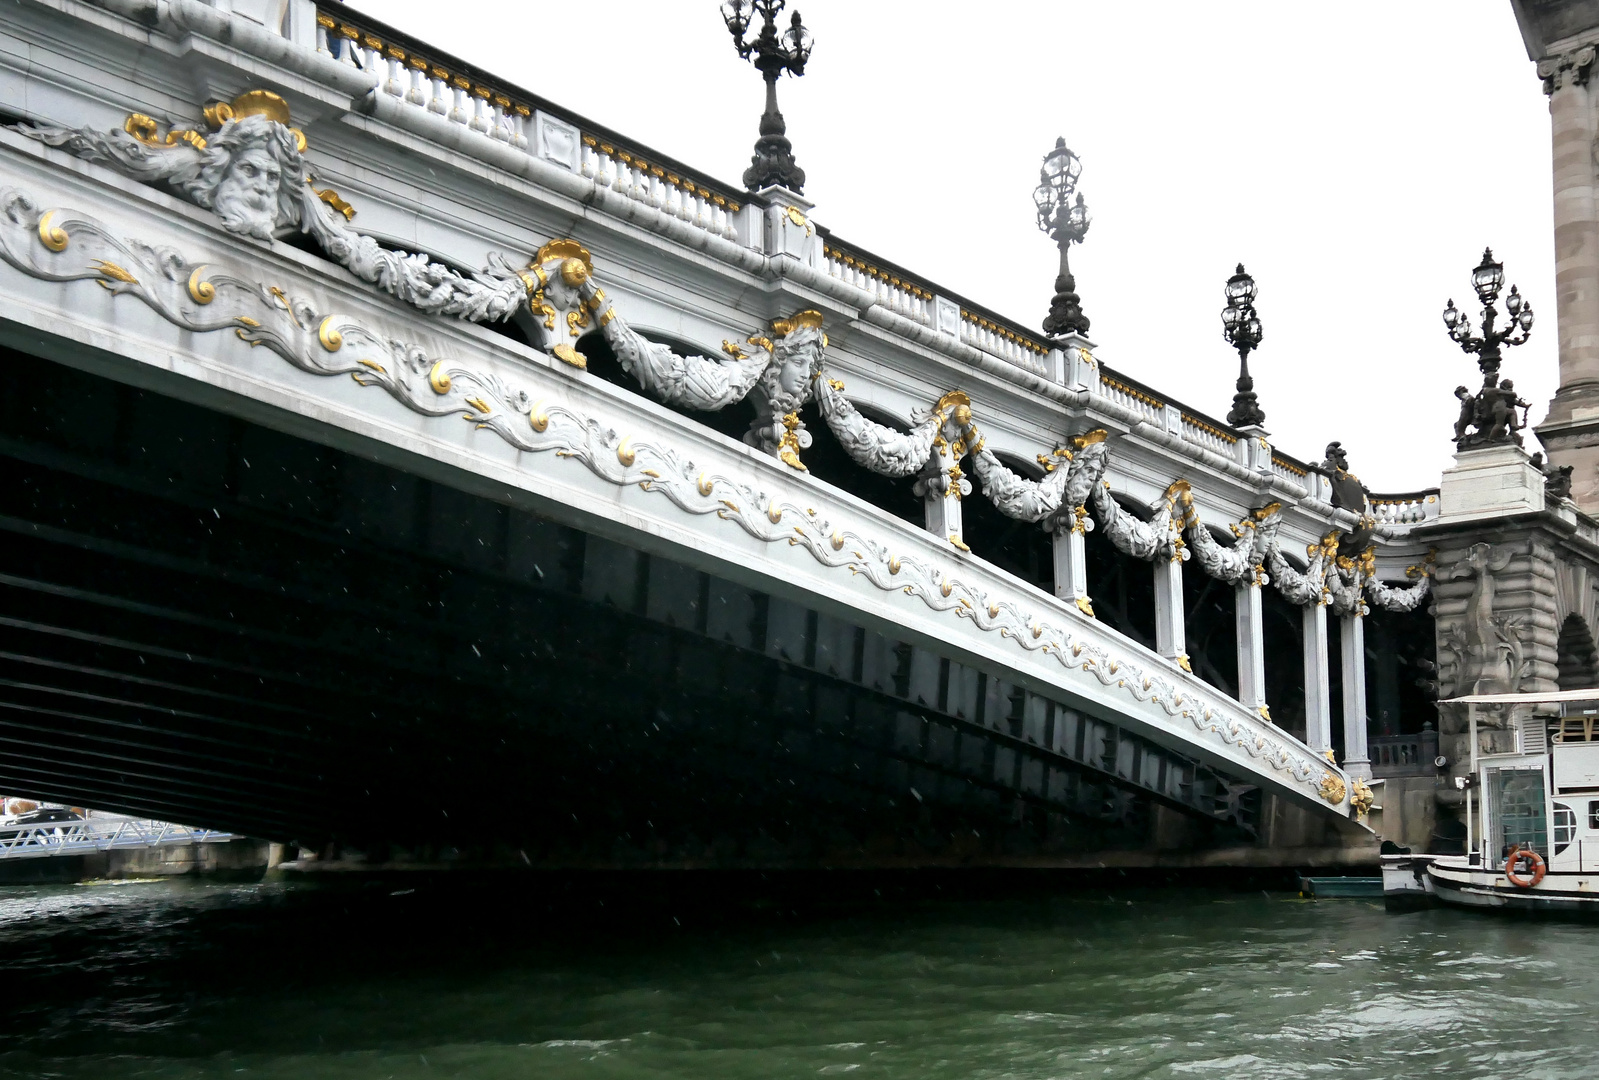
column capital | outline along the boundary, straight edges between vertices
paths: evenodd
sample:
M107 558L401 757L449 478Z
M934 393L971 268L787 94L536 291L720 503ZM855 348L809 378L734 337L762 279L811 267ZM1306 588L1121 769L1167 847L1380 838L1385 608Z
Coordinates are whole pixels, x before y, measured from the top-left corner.
M1547 96L1562 87L1567 79L1575 86L1586 85L1591 67L1598 54L1594 45L1586 45L1561 54L1548 56L1538 61L1536 68L1538 76L1543 80L1543 91Z

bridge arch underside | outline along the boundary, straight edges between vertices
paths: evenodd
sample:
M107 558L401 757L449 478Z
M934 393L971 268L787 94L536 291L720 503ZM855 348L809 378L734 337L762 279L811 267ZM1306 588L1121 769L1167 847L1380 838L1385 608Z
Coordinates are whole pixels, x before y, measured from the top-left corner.
M1086 853L1211 849L1261 841L1273 798L1112 724L926 650L665 560L347 453L33 357L7 353L39 391L0 402L0 545L0 789L316 846L512 845L534 863L782 865L1071 860ZM1303 844L1337 843L1326 822Z

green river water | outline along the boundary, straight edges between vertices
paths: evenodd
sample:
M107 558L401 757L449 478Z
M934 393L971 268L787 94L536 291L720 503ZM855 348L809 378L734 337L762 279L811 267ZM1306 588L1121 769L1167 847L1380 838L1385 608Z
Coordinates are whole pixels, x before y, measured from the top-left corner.
M892 888L768 882L734 902L712 885L664 897L649 876L578 886L531 876L494 882L390 881L329 885L174 882L0 888L0 1076L83 1078L551 1078L779 1078L1352 1077L1599 1078L1599 928L1511 921L1445 910L1392 916L1372 901L1302 901L1291 893L1113 889L1069 892L997 882L980 897L902 880Z

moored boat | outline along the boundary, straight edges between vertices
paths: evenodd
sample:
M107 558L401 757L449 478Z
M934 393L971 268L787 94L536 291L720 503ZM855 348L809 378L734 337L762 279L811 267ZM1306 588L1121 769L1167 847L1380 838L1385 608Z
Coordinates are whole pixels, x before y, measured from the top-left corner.
M1547 871L1534 882L1525 874L1506 874L1506 865L1495 869L1481 865L1481 858L1456 856L1437 859L1426 868L1426 881L1439 902L1463 907L1591 918L1599 918L1599 871Z
M1481 910L1599 918L1599 688L1540 694L1481 694L1439 703L1466 705L1471 756L1469 772L1455 779L1462 792L1467 833L1465 855L1404 856L1404 867L1424 891L1443 904ZM1402 879L1399 856L1384 859L1385 893L1414 890ZM1492 737L1479 741L1479 719Z

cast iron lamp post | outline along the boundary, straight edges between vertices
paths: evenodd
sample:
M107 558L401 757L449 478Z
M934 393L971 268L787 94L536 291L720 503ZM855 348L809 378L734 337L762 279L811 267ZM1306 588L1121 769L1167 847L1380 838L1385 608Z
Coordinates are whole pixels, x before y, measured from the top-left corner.
M1477 354L1479 367L1485 378L1485 387L1495 382L1502 357L1500 345L1520 345L1528 339L1534 319L1532 308L1521 296L1514 284L1505 300L1508 322L1503 330L1494 329L1498 314L1495 306L1504 278L1502 264L1494 260L1491 249L1485 249L1482 261L1472 272L1472 285L1482 305L1482 334L1473 336L1470 317L1458 309L1450 298L1442 315L1450 337L1468 354Z
M812 49L812 42L797 10L793 13L789 30L779 32L775 18L785 8L785 0L728 0L722 6L722 15L740 56L750 60L762 74L766 89L766 100L751 165L743 174L743 181L749 190L756 191L776 184L802 195L806 175L795 160L790 142L786 137L786 126L777 104L776 86L778 78L786 71L797 77L802 75ZM754 37L746 38L753 16L758 13L762 16L762 26Z
M1528 340L1534 317L1531 306L1525 302L1514 285L1504 302L1508 317L1504 330L1494 328L1499 315L1495 306L1504 278L1502 264L1494 260L1491 250L1485 248L1482 262L1472 271L1472 285L1482 306L1482 334L1473 334L1470 318L1449 301L1442 315L1449 336L1468 354L1476 354L1484 385L1474 396L1462 385L1454 391L1461 404L1453 438L1460 451L1478 446L1511 443L1521 445L1519 430L1525 425L1525 414L1518 423L1515 409L1529 406L1516 395L1512 380L1497 378L1502 356L1500 345L1519 345Z
M1082 311L1068 262L1070 244L1082 242L1091 221L1081 193L1076 191L1076 183L1081 171L1081 160L1066 145L1063 138L1058 138L1054 148L1044 159L1040 174L1041 180L1033 195L1040 229L1057 242L1060 257L1059 272L1055 284L1056 292L1042 327L1047 335L1058 336L1074 333L1087 335L1090 321Z
M1257 290L1255 282L1240 262L1234 275L1228 279L1225 288L1227 305L1221 312L1225 340L1239 352L1240 370L1232 407L1226 418L1228 423L1235 427L1262 426L1266 417L1259 406L1247 365L1247 357L1262 341L1262 326L1253 306Z

